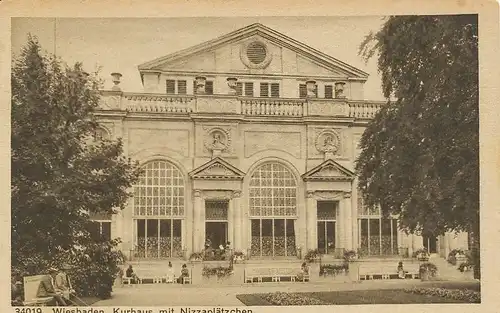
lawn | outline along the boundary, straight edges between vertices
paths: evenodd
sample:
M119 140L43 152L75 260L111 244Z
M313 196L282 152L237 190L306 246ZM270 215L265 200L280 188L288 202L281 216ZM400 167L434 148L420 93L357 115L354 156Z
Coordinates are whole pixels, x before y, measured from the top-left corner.
M400 289L385 289L381 290L367 290L345 291L314 292L310 293L295 293L292 295L307 298L313 298L318 300L325 304L332 305L372 304L404 304L427 303L468 303L465 301L456 300L437 296L432 296L407 293ZM246 295L237 295L237 298L247 306L260 306L275 305L264 299L265 294L250 294Z

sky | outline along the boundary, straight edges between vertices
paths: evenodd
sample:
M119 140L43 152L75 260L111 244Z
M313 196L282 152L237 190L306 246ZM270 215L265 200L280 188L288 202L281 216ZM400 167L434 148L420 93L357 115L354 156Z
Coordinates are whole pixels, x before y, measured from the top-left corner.
M15 58L26 43L28 33L36 36L46 53L55 53L67 63L83 62L86 71L91 72L100 67L102 77L105 81L105 88L109 89L112 85L110 74L117 71L123 74L121 85L122 90L129 92L142 92L143 88L137 66L143 63L220 36L253 23L260 23L368 73L369 77L364 90L365 100L383 100L380 77L377 71L376 58L372 58L367 64L358 54L359 45L367 34L378 31L383 23L383 17L378 16L334 17L266 17L146 18L12 18L12 53Z

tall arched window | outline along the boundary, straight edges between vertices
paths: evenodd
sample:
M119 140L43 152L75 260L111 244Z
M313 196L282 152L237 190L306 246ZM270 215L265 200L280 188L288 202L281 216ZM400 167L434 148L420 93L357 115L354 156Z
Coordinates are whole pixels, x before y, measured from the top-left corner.
M134 186L134 209L136 245L135 250L137 257L152 258L179 257L183 255L182 246L182 220L185 213L185 194L184 179L181 172L176 166L169 162L163 161L152 161L143 166L138 184Z
M282 164L274 162L270 162L259 166L254 172L251 177L249 187L249 204L251 223L251 252L253 256L291 256L296 255L295 238L295 221L297 213L297 190L296 179L290 170Z
M365 255L396 255L399 253L398 249L397 230L398 232L397 219L393 217L386 218L382 218L380 208L373 208L366 206L363 202L361 191L358 191L358 197L357 201L358 211L358 231L360 254Z

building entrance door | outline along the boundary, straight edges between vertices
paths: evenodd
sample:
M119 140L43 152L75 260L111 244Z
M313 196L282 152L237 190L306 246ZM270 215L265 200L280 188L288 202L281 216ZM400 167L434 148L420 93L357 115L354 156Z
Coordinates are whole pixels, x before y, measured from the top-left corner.
M218 249L219 245L225 246L228 241L228 213L229 201L225 200L205 200L205 244L204 248L207 248L208 243L212 249Z
M426 250L431 254L437 253L437 238L433 236L423 236L423 245Z
M317 201L317 244L319 252L323 254L334 254L336 246L336 218L338 205L338 201Z
M211 244L211 248L216 249L221 245L224 246L226 245L228 236L227 231L228 227L228 223L226 222L207 221L205 226L206 232L206 239L209 239Z

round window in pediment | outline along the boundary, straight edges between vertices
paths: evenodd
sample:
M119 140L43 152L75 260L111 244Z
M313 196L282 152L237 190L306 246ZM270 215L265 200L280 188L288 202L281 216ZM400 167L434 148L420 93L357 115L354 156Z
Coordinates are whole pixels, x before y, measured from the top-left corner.
M256 64L261 64L266 58L267 52L266 48L263 43L259 42L254 42L249 45L248 45L246 53L249 61L253 64L258 65Z
M272 53L270 53L268 45L264 42L260 40L253 40L246 43L241 46L240 55L242 61L248 68L257 69L261 69L265 68L270 64L272 57Z

